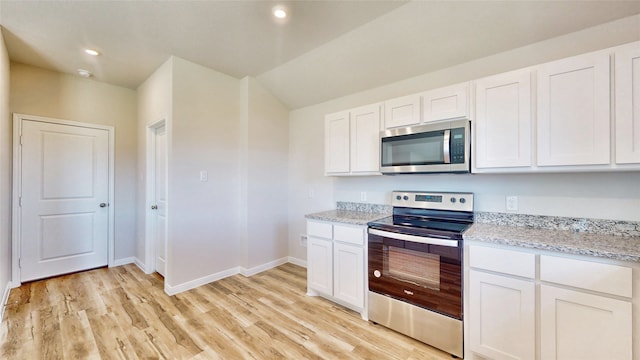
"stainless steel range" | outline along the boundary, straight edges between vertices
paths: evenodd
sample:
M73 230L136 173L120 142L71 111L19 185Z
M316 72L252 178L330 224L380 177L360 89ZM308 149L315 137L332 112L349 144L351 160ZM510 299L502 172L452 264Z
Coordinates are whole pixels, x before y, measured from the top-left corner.
M423 192L393 191L393 215L368 224L368 259L369 299L368 312L369 320L388 327L459 357L463 357L462 263L463 259L462 235L473 223L473 193Z

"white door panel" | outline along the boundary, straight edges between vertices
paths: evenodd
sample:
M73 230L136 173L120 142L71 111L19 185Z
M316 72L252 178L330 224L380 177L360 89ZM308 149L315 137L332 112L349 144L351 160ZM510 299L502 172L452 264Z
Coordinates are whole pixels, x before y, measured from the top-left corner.
M155 271L164 276L166 269L166 248L167 194L167 186L166 182L167 174L166 159L167 153L166 146L167 144L165 126L155 129L154 140L154 197L154 204L157 207L153 213L155 253L156 254L155 265Z
M109 132L105 130L27 120L22 120L22 154L21 169L22 173L21 240L21 282L108 265L108 238L109 212L107 207L109 196Z

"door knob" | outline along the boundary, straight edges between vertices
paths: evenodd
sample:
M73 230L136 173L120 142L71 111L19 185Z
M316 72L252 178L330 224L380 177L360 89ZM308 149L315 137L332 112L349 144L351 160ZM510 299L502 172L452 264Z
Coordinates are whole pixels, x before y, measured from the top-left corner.
M106 207L108 205L105 203L101 203L98 205L102 208Z
M152 205L151 208L153 210L157 210L158 208L158 206L156 205Z

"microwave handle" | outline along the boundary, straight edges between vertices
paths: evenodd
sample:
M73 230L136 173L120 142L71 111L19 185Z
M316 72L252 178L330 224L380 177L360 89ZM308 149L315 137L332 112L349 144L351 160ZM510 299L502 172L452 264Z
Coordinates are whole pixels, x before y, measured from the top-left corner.
M443 163L448 164L450 164L450 129L446 129L448 130L444 130L443 145L443 154L444 160L443 158Z

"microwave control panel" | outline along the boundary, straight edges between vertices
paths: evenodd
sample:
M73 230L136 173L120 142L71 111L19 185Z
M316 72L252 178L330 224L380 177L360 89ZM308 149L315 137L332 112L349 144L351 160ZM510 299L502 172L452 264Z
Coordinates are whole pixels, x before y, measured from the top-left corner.
M454 128L450 130L450 162L454 164L465 163L465 128Z

